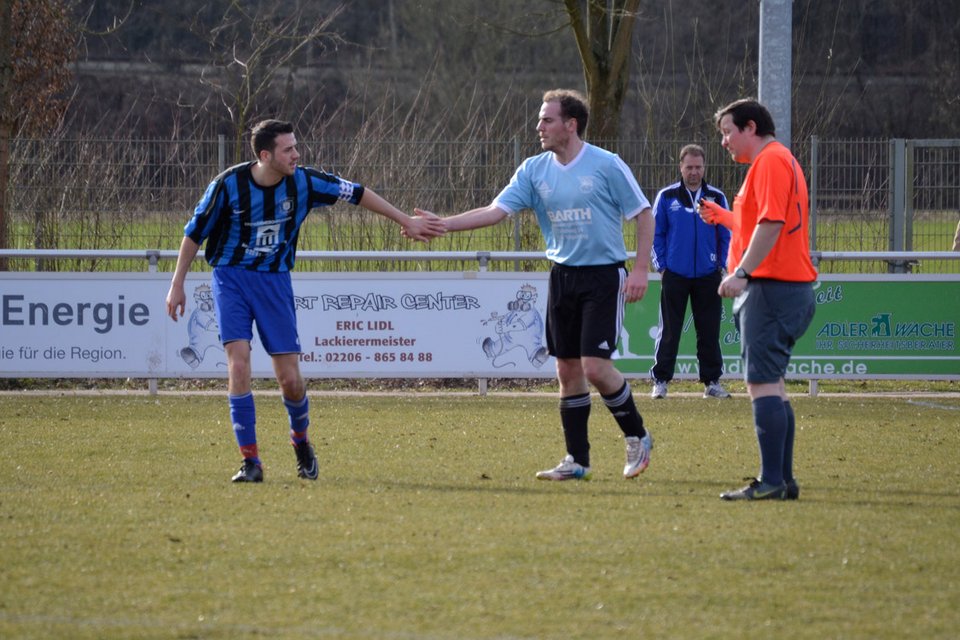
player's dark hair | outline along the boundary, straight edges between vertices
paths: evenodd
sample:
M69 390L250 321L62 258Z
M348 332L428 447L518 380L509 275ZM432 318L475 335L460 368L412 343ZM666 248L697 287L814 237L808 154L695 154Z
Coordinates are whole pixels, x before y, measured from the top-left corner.
M278 135L284 134L293 133L294 129L292 123L274 119L268 119L259 122L252 127L251 134L251 146L255 156L258 160L261 151L266 151L273 152L276 145L276 139Z
M733 123L741 132L750 120L756 124L756 134L760 136L775 135L775 125L772 117L767 108L754 99L748 98L735 101L717 111L715 115L715 123L719 129L721 119L726 115L731 115Z
M560 89L555 89L545 92L543 98L543 102L558 102L560 106L560 116L565 121L573 117L577 122L577 135L582 138L587 125L589 115L589 111L586 98L579 92L574 90Z

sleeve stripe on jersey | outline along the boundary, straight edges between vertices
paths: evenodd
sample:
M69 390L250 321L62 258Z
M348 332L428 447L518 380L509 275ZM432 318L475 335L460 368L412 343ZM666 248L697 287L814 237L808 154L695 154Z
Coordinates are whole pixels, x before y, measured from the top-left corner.
M798 215L798 222L796 226L788 231L789 235L799 230L802 226L802 211L799 200L798 193L799 195L799 190L796 161L791 159L791 167L793 171L794 186L794 192L796 199L796 204Z
M634 192L641 204L634 211L624 212L625 219L631 219L637 216L645 209L651 206L649 202L640 187L635 177L630 169L622 159L618 156L614 156L615 167L626 177L627 183Z

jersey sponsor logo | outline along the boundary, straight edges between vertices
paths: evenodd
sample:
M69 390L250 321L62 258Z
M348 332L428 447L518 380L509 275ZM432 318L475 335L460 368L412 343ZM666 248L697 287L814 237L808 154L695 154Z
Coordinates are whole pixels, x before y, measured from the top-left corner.
M255 239L252 247L247 247L251 250L258 253L272 253L279 241L280 227L279 223L273 223L264 225L258 226Z
M590 208L587 208L576 208L552 211L547 210L547 215L552 223L575 222L579 222L583 221L592 222L592 212Z
M242 245L247 253L253 255L259 254L266 255L274 253L281 243L281 231L282 225L290 218L286 217L273 220L248 223L248 226L255 227L255 235L251 243Z
M268 223L261 223L256 225L256 233L252 243L243 245L248 254L270 254L274 252L279 243L280 233L280 221L272 221Z

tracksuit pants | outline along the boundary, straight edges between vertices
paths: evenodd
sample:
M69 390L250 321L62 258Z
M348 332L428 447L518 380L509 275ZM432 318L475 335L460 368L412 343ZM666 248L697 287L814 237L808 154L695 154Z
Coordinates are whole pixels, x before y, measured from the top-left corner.
M673 379L688 299L690 300L694 326L697 336L696 347L700 381L705 384L719 380L723 371L723 362L719 339L722 310L722 300L717 291L722 278L720 271L697 278L686 278L668 270L663 271L661 285L659 331L655 347L654 364L650 375L656 380L667 382Z

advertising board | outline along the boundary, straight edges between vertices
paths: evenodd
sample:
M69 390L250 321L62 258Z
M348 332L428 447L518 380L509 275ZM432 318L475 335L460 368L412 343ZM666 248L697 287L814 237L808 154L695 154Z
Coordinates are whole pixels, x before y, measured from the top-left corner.
M436 273L302 273L293 274L305 377L554 377L554 364L545 347L546 273L440 272ZM208 274L191 273L186 283L187 309L178 323L166 316L165 302L169 273L22 273L0 273L0 377L126 377L149 378L226 377L226 358L219 338ZM817 312L811 327L795 347L788 377L800 379L960 379L960 346L956 335L960 311L960 280L955 276L884 275L880 276L825 276L816 284ZM645 299L627 306L615 364L630 377L648 377L657 332L659 279L653 275ZM727 299L721 326L721 343L727 378L740 378L739 336ZM676 378L696 380L695 334L688 311L677 364ZM272 378L271 362L254 335L253 375Z

